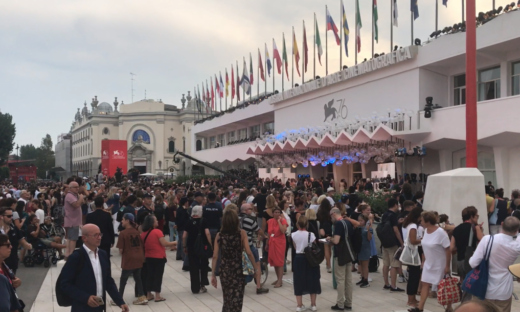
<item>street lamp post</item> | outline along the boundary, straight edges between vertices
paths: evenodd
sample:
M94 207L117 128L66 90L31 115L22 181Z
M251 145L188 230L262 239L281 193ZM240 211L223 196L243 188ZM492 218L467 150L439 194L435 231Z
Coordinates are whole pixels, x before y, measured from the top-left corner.
M16 147L17 153L17 160L19 160L19 147L18 143Z

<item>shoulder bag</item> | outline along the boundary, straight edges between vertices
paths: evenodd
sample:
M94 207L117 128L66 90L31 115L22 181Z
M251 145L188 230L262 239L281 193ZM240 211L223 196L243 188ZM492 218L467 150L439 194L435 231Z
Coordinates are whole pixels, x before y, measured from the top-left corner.
M255 272L254 267L247 254L243 245L242 247L242 267L243 275L246 276L251 276L255 274ZM242 240L242 234L240 234L241 238L241 242Z
M494 237L490 235L490 238L486 248L486 251L484 257L478 267L475 268L470 271L465 278L462 284L462 290L472 295L477 297L482 300L485 300L488 285L489 271L489 258L492 248Z
M318 267L324 259L324 250L320 244L315 241L314 242L310 242L311 233L309 231L308 236L308 243L307 247L304 248L304 253L306 258L308 262L311 267Z
M411 230L408 230L407 235L407 237L403 247L402 252L398 260L403 264L413 266L420 266L421 264L421 259L419 255L418 248L417 246L410 243L410 237L409 239L410 231Z

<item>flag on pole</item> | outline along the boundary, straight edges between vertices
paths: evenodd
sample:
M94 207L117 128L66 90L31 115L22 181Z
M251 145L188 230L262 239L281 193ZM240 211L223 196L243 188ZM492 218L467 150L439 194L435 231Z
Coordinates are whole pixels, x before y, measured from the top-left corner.
M288 60L286 46L285 42L285 38L283 35L283 50L282 57L285 64L285 70L288 81L289 81L288 68Z
M321 43L320 34L317 21L316 19L316 23L315 28L316 28L315 32L316 34L315 43L318 49L318 57L320 65L322 64L321 61L321 57L323 53L323 48Z
M221 73L219 71L220 81L220 88L219 90L220 94L220 98L223 98L224 94L224 85Z
M273 37L273 57L276 62L275 66L276 65L278 73L281 74L282 62L279 51Z
M250 52L250 71L249 76L250 74L250 80L249 78L250 85L253 85L254 81L253 72L252 57Z
M348 53L348 49L349 33L349 29L346 14L343 4L342 2L342 22L343 28L344 42L345 52L347 57L349 56Z
M305 62L304 67L304 72L307 72L308 58L308 48L306 32L305 24L304 22L303 29L303 45Z
M215 74L215 85L216 97L219 97L220 95L220 86L218 80L218 78Z
M235 87L234 72L233 65L231 68L231 99L234 99L235 95Z
M205 103L206 101L206 96L204 87L204 83L202 83L202 98Z
M229 95L229 87L230 83L229 82L229 78L227 70L227 69L226 67L225 76L225 93L226 99Z
M238 63L237 61L236 68L237 73L236 88L237 102L237 104L239 100L240 102L240 92L239 88L240 84L240 77L238 65Z
M411 0L411 10L413 13L413 17L415 21L418 17L419 19L419 12L418 7L417 0Z
M211 106L212 110L215 110L214 99L215 101L214 89L213 84L213 80L211 80Z
M338 34L338 30L334 22L332 17L329 12L327 7L326 11L327 15L327 31L332 30L334 34L337 44L338 45L342 44Z
M258 48L258 61L259 65L260 77L262 80L263 81L265 81L264 70L263 64L260 51Z
M373 7L374 25L374 38L377 43L378 41L378 27L377 23L378 19L377 0L373 0Z
M267 47L266 43L265 46L265 53L267 69L268 76L270 77L270 72L272 68L272 64L270 58Z
M444 4L447 8L447 4L448 0L443 0L443 6Z
M247 95L249 95L251 91L251 86L249 78L249 74L247 70L247 67L246 62L244 57L243 66L243 73L242 77L241 82L242 87Z
M296 68L299 76L301 76L299 67L299 63L300 57L299 52L295 35L294 30L293 33L293 55L295 59L296 64Z
M361 42L360 31L362 27L362 23L361 18L359 7L359 0L356 0L356 5L357 3L356 9L357 7L356 14L356 37L357 43L358 53L360 53L361 47Z
M397 0L393 0L393 16L392 14L393 21L393 25L396 27L398 27L398 13Z
M206 79L206 101L208 101L209 103L210 99L210 95L208 86L207 81Z

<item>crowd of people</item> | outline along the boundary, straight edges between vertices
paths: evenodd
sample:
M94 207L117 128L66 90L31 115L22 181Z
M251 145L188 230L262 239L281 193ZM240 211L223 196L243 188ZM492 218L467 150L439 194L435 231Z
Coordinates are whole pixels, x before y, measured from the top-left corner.
M378 216L357 194L370 188L370 181L362 180L349 187L343 179L336 190L334 180L305 178L288 180L251 178L247 185L230 178L190 180L180 184L137 182L112 183L108 180L90 180L71 176L65 183L49 183L21 185L0 185L0 222L0 295L7 294L10 299L8 310L0 306L0 311L21 311L23 307L16 292L22 281L16 275L18 265L26 255L51 250L66 261L56 287L57 297L69 299L73 310L82 311L110 304L129 311L123 297L128 278L132 276L135 282L133 304L140 305L167 300L161 295L167 252L183 263L182 270L189 273L191 293L197 294L207 293L207 286L219 287L218 276L223 294L223 311L242 311L245 286L251 282L258 296L269 292L267 285L277 288L285 287L282 277L292 271L296 311L304 311L303 296L310 295L310 311L318 311L318 295L322 293L320 267L311 265L307 254L309 246L314 242L323 250L325 271L332 274L337 300L330 310L351 311L353 306L353 288L370 288L374 270L370 268L372 260L382 257L382 270L384 289L392 293L407 292L409 312L422 312L428 298L435 298L438 284L449 274L458 275L461 280L486 257L486 247L490 249L488 289L485 304L499 311L511 311L513 278L508 269L520 255L520 239L516 238L520 228L520 190L513 191L510 199L505 198L503 190L486 185L486 214L490 228L485 230L475 206L461 207L462 224L451 224L448 217L422 205L424 194L421 190L414 192L410 183L393 181L400 189L387 202L388 210ZM110 273L110 257L115 251L121 255L121 275L118 288ZM484 305L467 293L463 293L459 309ZM263 262L274 268L275 277L266 284L262 283ZM411 251L411 259L403 265L400 255ZM405 289L398 287L400 283L407 283ZM107 303L105 291L112 299ZM382 249L377 248L376 237ZM449 304L445 310L453 311Z

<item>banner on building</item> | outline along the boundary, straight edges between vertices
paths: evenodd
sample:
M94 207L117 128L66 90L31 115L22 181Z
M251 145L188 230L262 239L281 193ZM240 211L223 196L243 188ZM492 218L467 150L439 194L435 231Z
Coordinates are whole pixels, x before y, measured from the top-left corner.
M103 140L101 149L102 159L102 173L106 176L113 177L118 167L121 168L122 173L125 174L127 173L127 140Z

